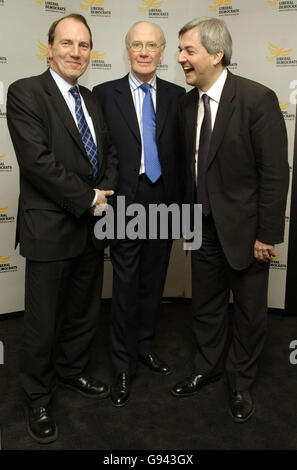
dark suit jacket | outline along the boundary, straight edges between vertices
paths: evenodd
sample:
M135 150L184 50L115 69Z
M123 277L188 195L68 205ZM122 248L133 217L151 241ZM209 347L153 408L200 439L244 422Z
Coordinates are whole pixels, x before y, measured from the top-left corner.
M105 190L114 188L117 181L117 161L115 151L112 145L98 104L88 89L80 86L80 91L93 122L96 135L99 158L99 170L96 180L92 180L92 169L75 122L64 99L48 70L41 75L16 81L9 87L7 101L7 121L20 169L20 192L17 237L20 241L20 251L23 256L38 261L45 261L66 259L81 254L85 247L88 232L96 221L88 212L94 197L93 187ZM93 240L98 249L105 247L101 241Z
M104 116L109 129L112 141L116 148L119 160L119 182L117 188L117 194L126 196L126 204L133 204L137 189L141 159L141 137L132 95L128 75L120 79L104 83L94 87L93 91L98 98L103 110ZM156 119L158 154L161 164L166 200L167 204L181 201L181 176L182 164L181 160L180 133L178 117L178 104L181 96L185 95L185 89L169 82L157 78Z
M283 241L285 209L288 185L287 137L284 120L275 93L261 84L229 73L224 86L213 130L208 159L207 184L211 209L220 241L225 255L230 265L236 269L245 269L254 260L254 243L256 239L269 244L275 244ZM183 125L184 142L183 146L186 187L184 202L194 203L196 189L194 159L197 121L198 91L195 87L181 101L181 118Z

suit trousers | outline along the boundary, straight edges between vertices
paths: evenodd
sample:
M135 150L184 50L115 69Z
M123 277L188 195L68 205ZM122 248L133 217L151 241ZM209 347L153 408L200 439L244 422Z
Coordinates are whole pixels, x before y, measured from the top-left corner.
M154 337L158 312L160 307L166 276L172 243L169 239L137 239L133 240L126 238L111 245L111 258L113 266L113 285L111 333L112 361L116 374L121 373L135 375L138 357L152 352L152 342ZM154 185L146 177L141 175L135 200L148 210L149 204L157 204L164 201L164 189L161 177Z
M25 299L24 333L23 344L23 363L21 377L23 387L29 406L44 406L49 403L56 384L56 377L71 378L83 373L89 362L89 350L96 331L99 315L104 260L103 251L96 251L89 235L85 251L79 256L65 260L45 262L26 260Z
M263 348L265 340L267 319L267 297L269 264L255 261L245 269L239 271L232 268L228 263L219 240L212 215L203 216L202 239L201 249L191 252L192 274L193 325L197 343L197 350L194 365L195 372L206 375L215 375L223 372L225 366L231 388L235 390L245 390L250 389L255 379L257 369L258 359ZM230 291L232 291L234 304L231 332L230 331L229 307ZM230 338L230 345L226 340Z

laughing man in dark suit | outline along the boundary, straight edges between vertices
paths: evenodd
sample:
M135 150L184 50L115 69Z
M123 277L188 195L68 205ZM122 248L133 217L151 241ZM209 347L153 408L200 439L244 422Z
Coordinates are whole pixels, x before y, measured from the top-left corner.
M217 380L223 372L228 321L227 320L230 290L234 298L234 312L232 337L226 361L226 368L230 385L230 411L234 422L244 422L253 414L254 408L251 390L256 374L258 360L264 344L267 316L267 292L269 263L274 255L274 245L283 241L285 211L288 182L287 141L285 125L275 93L259 83L231 74L226 68L230 63L232 48L231 36L224 22L218 19L206 19L201 21L193 20L180 30L180 52L178 60L184 71L187 83L195 88L182 99L181 110L184 137L185 197L184 202L202 204L203 216L202 231L203 237L201 249L192 252L192 295L194 324L197 346L193 374L173 387L172 392L177 397L193 396L204 386Z
M178 116L178 103L185 90L181 87L156 77L157 66L163 57L165 46L165 37L160 27L148 22L139 22L132 26L126 36L126 47L132 71L123 78L96 86L93 91L99 99L112 140L118 153L119 163L119 182L117 186L117 195L126 197L126 204L139 203L148 210L150 205L162 203L168 204L181 202L181 161ZM153 349L153 343L158 311L160 306L172 242L168 240L137 239L132 241L128 237L111 244L111 258L114 270L112 308L112 357L116 378L111 394L113 405L124 406L129 398L131 379L135 376L138 359L142 361L154 372L163 375L170 373L169 367L157 357ZM147 120L147 111L151 117L150 125ZM148 133L152 129L148 142Z
M103 255L104 243L95 239L93 229L96 219L93 214L98 204L106 204L106 197L112 195L117 179L117 160L99 107L89 90L77 85L77 80L85 71L89 63L92 44L91 32L84 17L73 14L54 22L49 31L49 47L50 69L39 76L19 80L8 88L7 113L8 124L20 169L20 193L17 237L20 242L20 252L26 259L25 300L25 325L23 351L22 383L28 403L27 412L27 428L31 437L41 443L50 443L58 437L58 431L49 406L56 384L56 376L62 385L90 398L105 398L110 391L107 385L86 375L90 346L95 333L98 320L103 269Z

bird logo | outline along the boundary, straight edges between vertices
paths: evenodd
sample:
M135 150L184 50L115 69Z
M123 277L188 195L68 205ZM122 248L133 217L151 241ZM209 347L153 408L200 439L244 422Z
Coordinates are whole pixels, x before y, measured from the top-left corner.
M48 54L48 49L46 45L44 44L39 40L38 41L38 47L40 54L36 54L36 57L41 61L43 61Z
M292 50L292 48L287 50L286 50L283 48L279 48L271 43L269 41L269 46L268 48L272 56L266 56L266 59L271 62L272 62L278 57L288 56L289 54Z
M7 262L10 258L10 256L5 258L1 256L0 257L0 263L3 264Z
M94 6L101 6L104 2L104 0L85 0L85 4L80 4L81 8L85 10L90 10L88 9Z
M40 5L43 5L44 1L45 0L35 0L35 4L36 3ZM51 0L55 2L58 0Z
M91 60L102 60L106 53L107 52L101 53L100 53L97 51L92 51L91 54Z
M142 0L143 7L139 7L139 11L146 13L148 9L153 8L159 8L163 3L163 1L149 0Z
M209 8L210 10L215 11L221 6L226 6L231 4L232 2L232 0L214 0L214 5L209 6Z
M0 154L0 161L4 159L5 155L6 154L2 154L1 156Z
M268 4L271 6L275 7L279 2L281 0L268 0Z
M279 102L279 104L281 111L284 111L288 108L289 104L290 103L283 104L285 103Z
M0 208L0 214L1 214L5 213L8 208L8 206L7 206L3 208Z

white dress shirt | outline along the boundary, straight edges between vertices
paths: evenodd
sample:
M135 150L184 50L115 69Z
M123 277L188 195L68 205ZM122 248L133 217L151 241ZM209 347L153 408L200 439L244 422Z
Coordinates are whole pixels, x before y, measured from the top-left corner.
M141 162L139 174L145 173L144 151L143 146L143 137L142 114L142 110L143 100L146 93L140 87L143 83L137 78L135 76L131 71L129 77L129 82L133 99L141 136L142 146ZM155 76L147 83L151 85L150 90L154 107L156 111L156 76Z
M210 100L209 99L211 114L211 119L212 129L213 129L221 96L222 92L227 76L227 70L225 68L217 80L206 93L198 89L199 93L198 115L197 120L196 145L195 157L196 179L197 182L198 170L198 157L199 145L200 133L203 120L204 116L204 107L202 98L203 94L207 94L209 96Z

